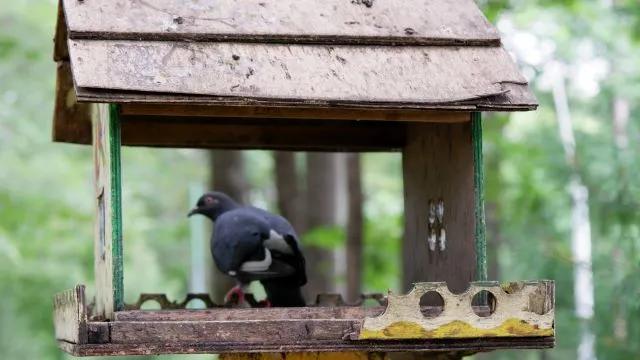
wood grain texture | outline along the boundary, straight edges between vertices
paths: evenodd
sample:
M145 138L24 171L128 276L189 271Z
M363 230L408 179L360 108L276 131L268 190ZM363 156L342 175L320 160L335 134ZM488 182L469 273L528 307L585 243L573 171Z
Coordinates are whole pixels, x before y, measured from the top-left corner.
M52 133L53 141L81 144L91 144L91 104L77 102L76 94L74 88L69 61L62 61L57 63L56 72L56 94L54 106Z
M356 306L340 306L338 307L315 307L291 308L247 308L225 309L190 310L133 310L116 312L116 321L225 321L256 320L285 319L363 319L364 317L380 315L384 310L382 306L367 308Z
M79 285L72 289L62 292L55 295L53 301L53 307L54 329L56 339L76 344L83 344L87 343L87 314L85 302L85 285Z
M230 341L241 342L256 342L285 344L300 341L315 341L340 340L348 333L352 332L356 321L335 319L328 320L322 319L301 320L267 320L258 322L254 321L229 321L225 322L213 321L204 321L192 322L188 321L152 322L128 322L118 321L110 324L111 338L111 343L170 342L226 342Z
M413 106L417 108L483 99L495 106L501 105L490 97L503 96L509 98L503 102L505 108L536 107L526 98L513 98L504 83L517 84L526 87L527 82L503 47L394 47L332 46L224 43L200 43L70 40L69 44L73 73L77 88L191 95L207 95L211 105L223 100L225 104L261 101L276 106L279 102L307 106L312 103L345 107L362 106Z
M293 343L250 343L212 342L197 341L193 342L170 342L148 343L143 342L120 344L94 344L76 345L61 341L58 342L59 347L64 351L75 356L113 356L136 355L189 354L236 353L251 353L270 352L274 353L315 351L320 352L353 351L388 352L402 351L421 352L474 351L486 351L502 349L537 349L552 348L556 345L554 336L545 338L491 338L469 339L451 339L447 340L439 339L419 341L342 341L297 341Z
M216 106L173 104L126 103L121 106L122 115L188 116L209 117L225 117L259 119L265 119L267 123L271 118L292 119L350 120L369 120L419 122L432 122L445 123L469 121L469 115L465 112L437 111L405 109L368 109L346 108L278 107L248 106Z
M246 308L224 309L191 310L187 309L181 310L135 310L119 311L115 313L115 321L225 321L287 319L352 319L361 320L368 317L380 316L386 308L382 306L373 307L349 306L338 306L336 307L314 307L292 308ZM421 306L420 311L427 316L434 316L442 312L442 307L435 307ZM485 306L473 306L474 311L482 315L489 315L489 308Z
M250 353L240 354L223 354L220 356L220 360L390 360L386 353L364 352L298 352L296 353L264 353L254 354Z
M69 56L67 44L68 36L66 21L62 4L62 0L58 0L58 5L56 22L56 26L54 36L54 49L53 58L55 62L64 61L69 61Z
M486 18L472 0L406 0L400 5L394 1L382 0L371 1L369 7L360 1L327 0L323 1L297 0L264 1L260 0L224 0L213 2L186 2L178 0L98 0L88 1L64 0L64 6L72 38L161 40L172 39L199 41L244 41L306 43L409 44L499 44L499 33Z
M95 188L94 201L95 206L94 227L95 236L94 257L95 295L95 305L93 315L102 318L113 319L114 307L114 290L112 244L112 205L111 160L111 150L109 142L110 137L109 120L109 104L94 104L92 109L93 121L93 144Z
M475 280L475 268L474 233L475 227L474 198L474 177L473 152L471 138L471 123L453 124L424 124L410 123L407 129L407 144L403 151L404 207L403 290L408 291L414 282L435 281L445 281L454 293L461 293L467 289L471 281ZM430 201L436 202L441 198L444 202L444 211L443 222L446 235L446 251L430 251L428 246Z
M308 121L302 122L284 119L271 119L267 125L262 121L256 121L233 119L171 118L122 116L122 140L124 145L137 146L204 148L221 149L258 149L312 151L398 151L405 143L405 124L397 122L362 122Z
M467 291L459 295L451 293L445 283L416 283L412 291L405 295L395 295L390 293L388 297L388 305L383 314L365 319L361 328L352 335L352 339L400 339L451 338L502 337L519 337L528 336L541 337L554 336L554 326L555 312L552 302L554 290L553 281L525 281L500 284L496 282L472 282ZM419 304L422 296L431 291L437 292L444 300L443 312L435 317L427 318L422 314ZM476 315L472 306L472 298L483 290L492 293L495 298L495 311L484 317Z
M385 103L346 103L339 101L297 101L273 99L236 98L199 95L188 95L161 93L150 93L121 90L110 90L76 87L78 102L97 102L127 104L134 103L151 103L182 104L192 106L255 107L306 108L321 109L363 109L391 111L405 110L458 112L483 111L529 111L537 108L537 103L532 94L526 98L514 98L512 93L508 92L494 96L467 101L439 104ZM529 91L527 85L513 85L523 87L525 91ZM510 88L511 84L506 84L505 87Z
M355 151L398 151L405 145L405 123L376 121L340 122L308 119L302 122L291 119L271 119L267 120L243 118L233 119L226 118L122 116L122 133L121 140L123 146L135 146L212 149L268 149L272 150L348 152ZM90 144L88 129L82 129L76 133L71 133L58 141L82 144Z

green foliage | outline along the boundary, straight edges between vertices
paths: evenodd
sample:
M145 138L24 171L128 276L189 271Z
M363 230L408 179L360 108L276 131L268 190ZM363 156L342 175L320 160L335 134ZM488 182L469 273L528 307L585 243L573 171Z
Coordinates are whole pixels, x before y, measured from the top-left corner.
M343 244L345 236L345 232L343 227L335 226L319 226L311 229L303 235L301 240L305 245L309 245L325 249L332 250Z
M398 215L396 216L382 216L375 219L366 219L365 226L363 256L365 260L363 277L364 281L363 291L368 292L379 292L386 293L387 290L400 291L401 270L400 266L401 262L401 253L402 217Z

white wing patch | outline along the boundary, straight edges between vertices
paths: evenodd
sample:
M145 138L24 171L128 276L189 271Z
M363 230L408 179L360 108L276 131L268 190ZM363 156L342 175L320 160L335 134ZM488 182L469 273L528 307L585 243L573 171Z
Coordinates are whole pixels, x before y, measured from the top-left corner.
M241 265L240 270L246 272L257 272L264 271L268 270L272 263L272 258L271 253L269 249L265 248L265 259L258 261L251 261L245 262Z
M267 248L283 253L291 254L293 251L286 242L283 237L283 236L271 229L269 239L265 240L263 245Z

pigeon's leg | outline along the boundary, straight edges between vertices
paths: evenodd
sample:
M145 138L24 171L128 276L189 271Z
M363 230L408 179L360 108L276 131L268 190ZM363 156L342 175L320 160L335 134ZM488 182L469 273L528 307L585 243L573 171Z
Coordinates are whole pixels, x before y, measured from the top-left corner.
M270 308L271 306L271 304L269 300L265 298L265 299L258 302L258 307Z
M229 302L235 303L239 305L245 302L245 294L250 293L249 284L238 283L238 284L228 291L224 298L224 303L231 303Z

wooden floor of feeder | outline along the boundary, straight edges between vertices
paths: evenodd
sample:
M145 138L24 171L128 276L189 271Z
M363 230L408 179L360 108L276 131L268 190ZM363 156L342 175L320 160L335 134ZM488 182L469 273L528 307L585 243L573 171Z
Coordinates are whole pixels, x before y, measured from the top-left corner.
M83 285L56 295L54 299L54 312L56 335L60 349L77 356L214 353L303 352L352 352L356 351L379 352L417 351L424 352L474 352L516 348L550 348L554 346L554 285L552 281L501 283L493 282L473 283L464 294L452 294L444 283L418 283L407 295L368 296L383 305L367 307L357 304L341 304L340 297L329 295L319 296L315 306L300 308L228 308L217 306L205 295L191 295L181 303L169 302L164 295L143 295L137 303L126 306L131 310L117 311L112 321L101 321L88 316L89 310L86 304ZM472 298L482 290L486 290L495 296L494 307L471 306ZM421 296L434 290L443 298L445 306L419 306ZM208 309L183 309L194 297L205 301ZM155 299L161 306L161 310L139 310L143 303Z

